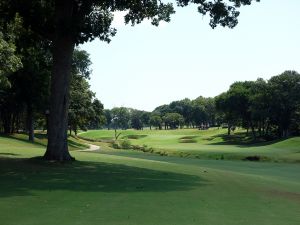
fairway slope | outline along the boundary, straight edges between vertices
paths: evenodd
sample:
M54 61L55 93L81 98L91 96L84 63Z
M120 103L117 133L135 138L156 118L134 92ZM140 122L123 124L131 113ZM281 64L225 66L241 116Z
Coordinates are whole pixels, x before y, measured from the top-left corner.
M283 162L289 162L300 163L300 137L294 137L287 139L283 139L272 141L261 141L263 140L253 141L242 129L229 136L226 133L226 129L218 129L214 128L207 130L188 129L168 130L144 130L140 131L132 130L123 130L118 132L121 133L120 140L131 137L136 137L129 139L134 148L144 151L154 153L165 156L174 156L194 158L204 159L225 160L241 160L260 161ZM98 141L99 146L107 145L107 140L113 141L114 134L114 130L94 130L80 134L80 137ZM105 142L100 141L105 138Z

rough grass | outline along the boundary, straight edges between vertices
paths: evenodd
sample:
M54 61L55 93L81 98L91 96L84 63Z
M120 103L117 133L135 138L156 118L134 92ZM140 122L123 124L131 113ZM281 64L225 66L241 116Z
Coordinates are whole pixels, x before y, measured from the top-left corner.
M134 151L105 149L98 153L72 152L78 161L66 164L42 162L37 156L41 156L45 150L42 145L34 144L8 137L0 137L0 217L1 225L51 225L55 224L68 225L97 225L101 224L110 225L181 225L185 224L192 225L206 224L213 225L280 225L284 224L293 225L298 225L300 221L299 207L300 201L300 168L298 164L273 163L188 159L176 157L166 157Z
M131 143L135 146L143 146L145 145L152 149L154 153L161 155L199 158L203 159L232 160L246 160L256 157L260 161L287 162L300 162L300 137L295 137L287 139L283 139L274 141L267 141L259 140L254 142L243 130L237 130L234 134L229 136L226 134L227 130L223 129L198 130L194 129L182 129L177 130L145 130L139 131L131 130L121 131L121 138L129 135L143 136L143 138L131 139ZM101 139L102 136L113 138L114 131L106 130L99 130L95 131L91 131L80 134L80 137L92 139Z

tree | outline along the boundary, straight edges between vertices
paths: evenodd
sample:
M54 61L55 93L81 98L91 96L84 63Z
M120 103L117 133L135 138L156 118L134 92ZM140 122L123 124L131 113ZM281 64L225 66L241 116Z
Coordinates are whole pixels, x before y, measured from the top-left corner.
M115 35L116 30L110 27L113 17L112 12L119 11L126 11L125 22L134 24L139 23L145 19L151 19L153 25L158 25L161 20L170 22L170 15L175 12L171 3L165 3L155 0L126 1L98 0L51 0L47 1L35 0L29 1L9 0L3 0L0 4L0 14L3 15L1 19L6 23L12 19L17 12L24 20L24 26L30 27L33 31L52 42L53 51L53 66L51 80L50 115L49 120L48 145L44 158L48 160L59 160L61 161L73 159L68 151L67 140L67 120L69 100L68 96L69 92L71 67L72 55L75 45L81 43L92 40L96 38L109 42L111 37ZM208 13L211 17L210 24L213 28L219 24L223 26L227 26L231 28L236 26L239 13L236 9L242 5L250 5L253 0L233 0L228 3L221 0L215 1L176 0L177 4L182 7L192 3L197 4L199 13L204 15Z
M158 114L153 113L150 118L150 126L154 126L159 128L160 131L162 128L162 119L160 115Z
M151 113L149 112L143 111L141 116L141 120L143 125L143 127L147 127L150 126L150 119Z
M7 75L13 72L14 72L22 66L21 61L15 54L15 47L13 43L10 43L4 40L2 32L0 32L0 89L6 88L9 87L9 83L7 77L4 75Z
M299 121L299 116L298 111L299 113L300 97L300 74L295 71L285 71L285 72L277 76L271 78L268 83L270 90L271 104L270 107L270 112L272 112L270 115L271 119L278 127L278 133L277 131L279 137L289 137L293 121L297 123L296 121Z
M110 127L111 128L112 119L112 115L110 110L108 109L104 109L104 113L105 121L106 121L105 125L109 131Z
M12 21L14 22L10 23L6 29L1 29L1 26L0 29L0 90L4 89L10 86L9 82L7 78L7 75L16 71L23 66L22 65L20 58L16 55L16 47L14 43L15 37L15 28L17 25L17 21ZM4 31L6 34L5 36L3 33Z
M142 111L137 110L133 110L131 113L131 117L130 121L131 123L131 127L137 130L142 130L143 128L142 115Z
M223 122L225 122L227 123L228 131L228 135L230 135L232 126L236 125L237 121L237 116L233 106L234 104L234 103L227 92L225 92L216 97L215 101L216 103L216 109L220 112L221 112Z
M92 105L92 101L95 94L89 89L91 87L86 79L89 78L90 73L90 69L89 67L91 63L87 52L77 49L74 52L72 62L72 71L70 91L70 103L68 112L68 116L69 120L68 121L70 133L72 129L76 136L78 128L83 129L81 130L86 130L89 123L89 120L93 117L94 113Z
M163 118L164 124L165 122L165 126L168 130L168 128L173 129L177 129L178 127L183 125L184 124L184 120L183 116L178 113L167 113Z
M299 133L299 126L300 118L299 114L300 96L300 75L295 71L285 71L285 72L277 76L272 77L268 82L262 79L258 79L255 81L236 82L230 86L230 88L227 92L220 95L216 98L216 108L223 113L224 117L223 119L228 122L228 134L230 134L230 127L234 125L239 125L247 129L247 134L250 127L254 140L257 136L264 137L268 139L274 137L288 137L291 133L295 134Z
M9 66L16 63L23 66L14 72L11 67L6 73L10 72L7 77L11 87L5 91L5 95L2 95L2 105L4 109L1 111L3 124L5 124L4 132L9 133L19 129L20 121L21 114L24 114L26 118L25 127L29 135L29 140L34 142L34 118L36 113L43 113L45 109L43 108L48 97L48 88L50 73L50 64L51 58L49 50L49 43L42 40L28 29L24 29L22 26L22 21L17 15L13 22L6 29L6 35L13 41L14 51L18 56L17 63L15 57L11 57L11 54L0 54L8 58L5 59Z
M94 112L94 114L92 118L90 119L89 124L89 129L98 129L102 127L106 122L106 118L104 114L104 107L102 103L98 99L94 99L92 103L92 108Z
M130 112L127 108L123 107L116 107L111 110L112 120L113 125L116 130L116 128L123 129L127 129L129 128L130 116Z
M69 129L74 131L75 135L77 135L78 128L83 129L81 130L86 130L88 125L90 121L94 116L94 111L92 105L92 100L94 96L94 93L89 89L90 85L88 83L83 77L77 75L73 75L75 76L72 76L70 92L70 104L68 112L69 114Z
M186 98L185 99L178 101L174 101L170 103L169 107L171 112L178 113L183 116L183 117L185 121L185 125L189 127L192 123L192 113L193 109L192 102L190 99Z

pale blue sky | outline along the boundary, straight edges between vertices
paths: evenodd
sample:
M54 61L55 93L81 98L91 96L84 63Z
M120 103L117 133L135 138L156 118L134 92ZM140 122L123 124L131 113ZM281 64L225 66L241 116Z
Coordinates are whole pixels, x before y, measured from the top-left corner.
M148 21L134 27L123 25L121 14L116 15L115 25L119 31L110 44L104 43L98 40L85 44L81 48L89 52L93 64L92 67L93 73L90 80L91 88L107 109L117 106L123 106L152 111L157 106L187 97L193 99L201 95L207 97L213 97L227 90L230 84L239 80L254 80L259 77L266 79L279 74L286 70L296 70L300 73L300 17L299 13L300 5L300 0L261 0L261 2L242 8L238 26L233 29L219 27L213 30L208 24L208 17L204 17L198 13L196 7L178 8L170 23L157 27L152 27Z

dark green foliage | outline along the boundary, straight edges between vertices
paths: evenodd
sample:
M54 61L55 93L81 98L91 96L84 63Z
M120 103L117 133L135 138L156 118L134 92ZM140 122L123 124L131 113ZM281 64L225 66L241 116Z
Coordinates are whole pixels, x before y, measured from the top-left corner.
M181 126L183 126L184 122L184 120L183 116L178 113L166 113L163 118L163 119L165 126L166 129L170 128L171 129L175 129Z
M5 133L11 133L21 129L28 131L30 140L33 141L34 120L37 118L43 118L44 113L47 107L49 93L50 71L51 57L49 43L43 40L32 32L22 27L22 20L17 16L14 21L13 30L13 37L16 53L21 61L22 67L15 71L16 72L6 74L11 87L3 90L1 97L1 118Z
M193 100L186 98L182 100L178 101L174 101L167 105L163 105L156 108L153 112L156 115L161 115L162 119L166 118L166 114L171 113L175 113L180 114L183 118L183 122L180 118L180 126L192 127L198 127L202 129L207 128L211 126L215 126L216 122L216 114L215 103L213 98L205 98L201 96ZM165 126L169 126L167 121L164 119ZM176 126L179 126L178 122Z
M142 115L142 111L137 110L133 110L131 113L131 117L130 121L131 123L131 127L137 130L142 130L144 125L143 126Z
M128 129L129 127L130 116L130 112L128 108L122 107L116 107L111 110L112 120L111 119L112 127L115 129Z
M153 113L153 114L150 118L150 129L151 127L151 126L155 126L156 127L160 130L162 129L162 119L160 115L158 114Z
M90 86L87 80L89 78L91 61L87 52L80 50L75 50L73 56L71 85L70 90L70 104L68 114L69 118L68 122L70 131L73 130L76 135L78 129L86 130L88 128L100 128L105 121L103 110L103 105L98 99L94 99L95 94L90 90Z
M90 120L88 127L90 129L98 129L102 127L106 122L106 117L104 115L104 111L103 113L104 108L103 104L98 99L94 99L92 103L92 108L94 112L94 113L91 119Z
M279 75L272 77L268 82L261 79L254 81L237 82L233 84L227 92L220 95L216 98L216 103L217 109L223 113L223 122L228 123L228 131L233 126L238 125L251 130L253 138L255 139L259 136L268 139L272 137L286 137L292 134L299 134L299 130L300 88L300 74L294 71L287 71Z

